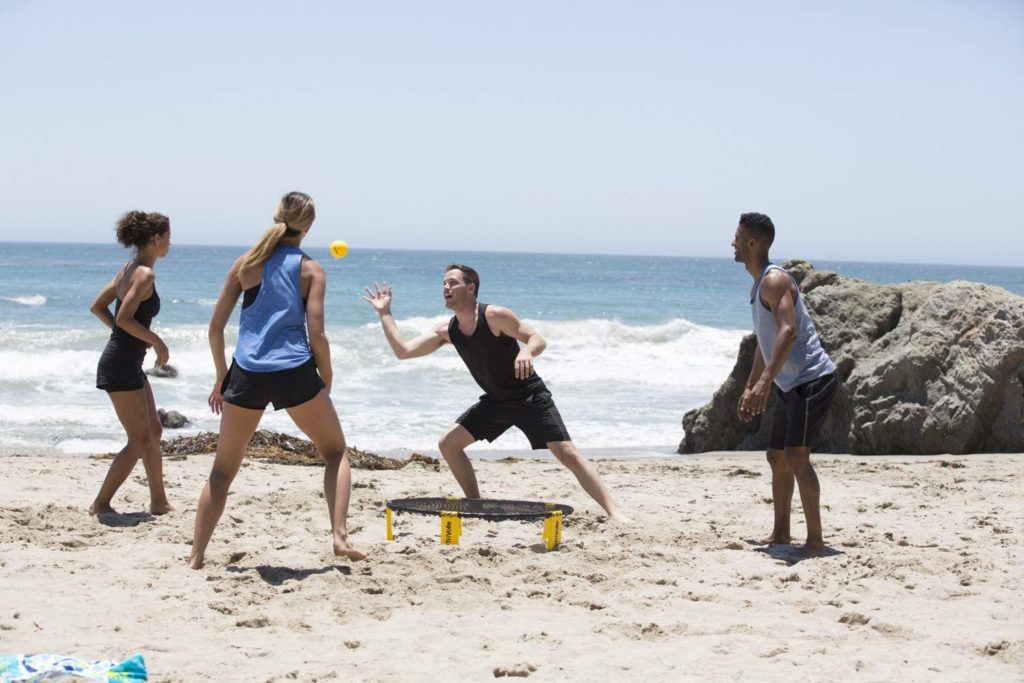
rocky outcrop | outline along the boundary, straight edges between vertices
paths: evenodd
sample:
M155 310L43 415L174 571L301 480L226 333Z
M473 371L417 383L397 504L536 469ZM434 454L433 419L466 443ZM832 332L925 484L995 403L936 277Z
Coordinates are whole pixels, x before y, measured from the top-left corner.
M158 409L157 413L163 428L174 429L182 428L190 424L190 420L179 412L175 411L167 411L163 409Z
M178 371L172 366L168 364L163 366L153 366L144 370L145 374L153 377L164 378L176 378L178 375Z
M814 269L807 262L793 261L782 264L796 276L824 346L839 368L842 382L814 451L867 454L920 454L1024 451L1024 299L1000 288L963 281L879 285ZM766 449L774 396L765 415L747 424L738 421L736 406L749 373L756 345L752 334L742 340L735 368L707 405L689 412L683 418L684 437L679 453L742 449Z

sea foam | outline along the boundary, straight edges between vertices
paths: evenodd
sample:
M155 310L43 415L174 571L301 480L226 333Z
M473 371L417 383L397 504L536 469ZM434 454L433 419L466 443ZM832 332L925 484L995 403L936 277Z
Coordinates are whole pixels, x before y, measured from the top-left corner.
M36 307L45 305L47 302L47 297L40 295L33 295L29 296L0 297L0 300L2 300L17 304Z
M526 320L547 340L547 348L534 365L551 390L575 441L588 448L614 448L629 444L670 448L682 437L679 421L684 411L705 401L731 370L743 332L702 326L681 318L658 324L640 325L613 320ZM388 345L377 320L352 326L328 326L334 372L333 398L350 443L376 450L409 449L436 453L436 439L482 394L454 349L447 346L426 357L399 362ZM5 348L0 354L0 435L57 447L69 452L84 452L123 440L123 431L104 392L94 388L96 365L109 333L100 326L84 329L37 329L26 327L0 332ZM211 413L206 403L215 379L205 325L153 325L168 345L177 378L149 380L158 406L180 411L193 421L186 430L165 433L165 437L218 429L219 418ZM397 324L408 339L447 323L447 316L402 318ZM493 444L480 443L471 450L529 450L527 440L515 428ZM286 411L266 411L262 427L298 434ZM228 362L238 329L230 324L226 332ZM153 364L153 351L148 352L145 365Z

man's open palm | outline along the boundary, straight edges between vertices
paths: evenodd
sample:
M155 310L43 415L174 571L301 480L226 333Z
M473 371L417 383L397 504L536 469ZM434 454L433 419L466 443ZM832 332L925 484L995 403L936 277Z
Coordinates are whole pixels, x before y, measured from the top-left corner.
M390 307L392 299L392 291L390 286L386 282L381 285L374 283L374 288L372 292L368 287L365 290L368 296L362 297L363 300L368 302L380 316L390 313Z

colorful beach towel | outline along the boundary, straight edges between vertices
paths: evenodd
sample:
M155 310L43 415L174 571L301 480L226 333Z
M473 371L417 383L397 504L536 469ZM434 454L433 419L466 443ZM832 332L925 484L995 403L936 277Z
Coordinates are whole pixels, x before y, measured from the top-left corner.
M84 660L68 656L52 654L19 654L15 655L0 655L0 683L12 682L77 681L121 682L134 683L148 680L145 663L141 654L136 654L120 662L105 660Z

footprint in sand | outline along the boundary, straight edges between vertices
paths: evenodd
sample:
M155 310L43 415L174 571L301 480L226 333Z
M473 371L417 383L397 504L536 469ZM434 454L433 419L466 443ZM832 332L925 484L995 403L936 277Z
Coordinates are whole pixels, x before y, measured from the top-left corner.
M878 622L871 625L872 629L881 634L893 639L906 639L908 640L914 637L912 633L901 627L896 625Z
M983 653L990 656L996 655L1009 648L1010 644L1007 640L1002 640L1000 641L992 642L985 646L982 650Z
M870 618L860 613L853 612L843 613L839 620L839 623L847 624L849 626L854 626L865 625L870 622Z
M29 529L38 530L44 530L50 527L49 526L41 513L31 513L21 518L16 520L19 525L24 526Z
M229 605L222 603L209 603L208 605L209 609L213 610L226 615L231 615L235 613L235 609Z
M494 678L511 677L527 677L538 669L535 665L528 663L524 663L506 667L496 667L493 671Z
M641 639L646 640L655 640L667 634L665 631L659 624L652 622L640 627L639 632Z
M742 476L749 478L753 478L762 476L762 473L742 468L738 468L727 472L727 476L732 477Z

